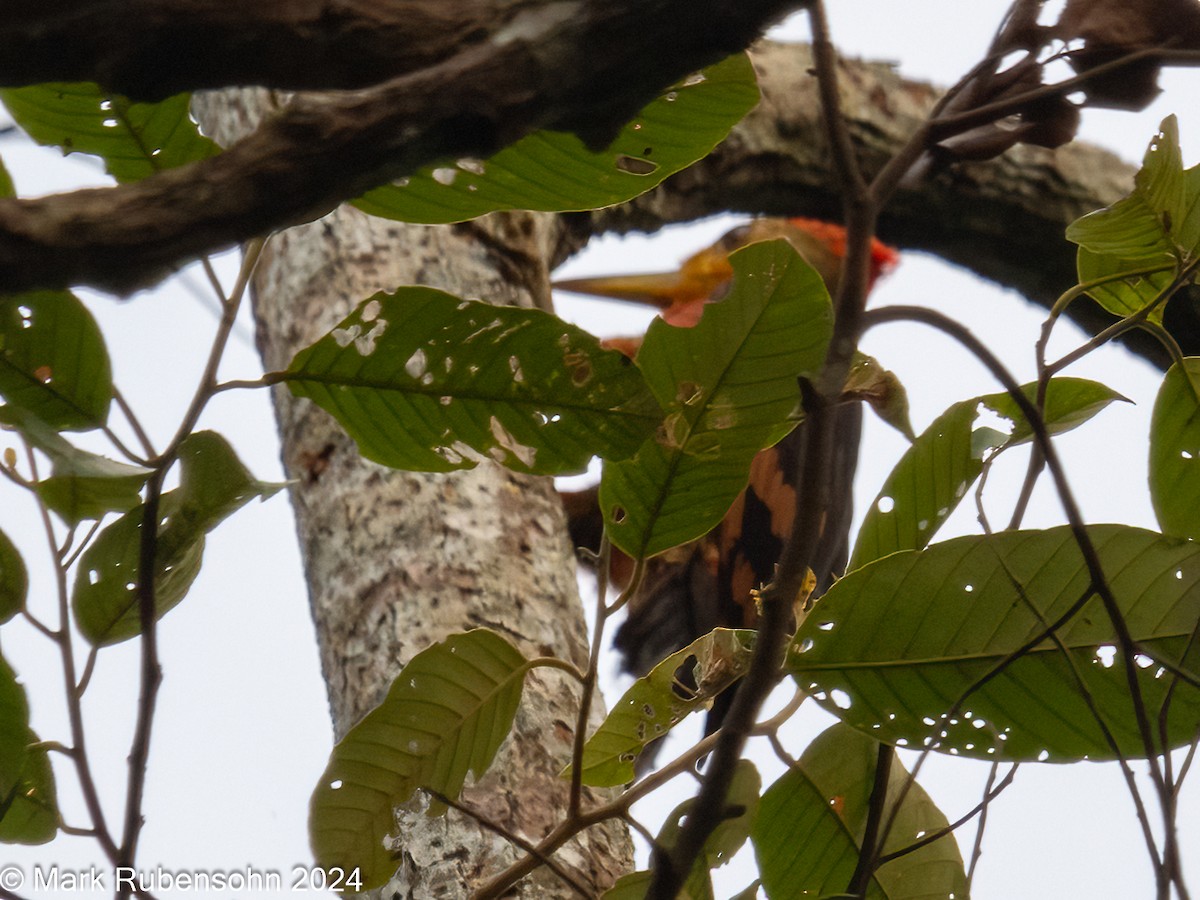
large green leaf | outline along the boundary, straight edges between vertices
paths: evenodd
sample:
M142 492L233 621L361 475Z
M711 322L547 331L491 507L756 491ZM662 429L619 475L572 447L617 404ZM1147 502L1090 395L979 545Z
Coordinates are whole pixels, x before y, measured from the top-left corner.
M644 444L634 459L604 466L599 499L613 543L632 557L649 557L700 536L715 526L747 483L750 465L757 452L776 443L794 427L802 415L798 376L815 374L823 363L832 327L832 308L820 275L784 240L753 244L731 255L734 278L729 294L719 302L708 304L699 323L691 328L677 328L660 319L651 324L636 360L668 415L655 436Z
M25 607L28 588L28 574L23 560L17 548L4 532L0 531L0 623L8 621Z
M624 202L650 190L668 176L706 156L759 100L753 68L745 54L737 54L670 89L650 104L603 151L590 151L574 134L538 131L485 161L467 159L430 166L399 183L372 190L354 204L369 214L406 221L433 224L461 221L499 210L522 209L549 211L590 210Z
M661 737L691 712L706 707L714 697L743 675L748 670L753 644L754 631L719 628L664 659L646 675L636 680L614 706L602 725L586 742L582 759L583 783L594 786L614 786L634 780L636 759L648 744ZM691 658L695 659L694 672L695 690L678 683L676 671Z
M1168 369L1155 401L1150 430L1149 477L1151 497L1160 527L1166 533L1195 539L1200 536L1200 358L1190 357Z
M870 507L859 532L848 569L852 570L895 551L923 548L958 505L981 472L987 454L1028 441L1032 430L1008 393L996 393L956 403L935 420L905 452ZM1101 383L1076 378L1051 379L1047 387L1044 419L1051 434L1066 432L1084 422L1114 401L1126 399ZM1008 434L986 426L975 427L978 416L985 409L1007 418L1012 424ZM1036 396L1036 384L1024 385L1022 389L1029 398Z
M18 430L26 440L49 458L52 466L50 475L39 482L36 488L43 502L72 526L85 519L98 519L108 512L130 510L140 502L140 491L152 470L122 463L78 449L36 416L20 407L10 406L0 407L0 422Z
M332 751L328 765L311 797L309 826L312 846L318 866L360 870L364 889L382 886L395 870L403 850L403 835L395 836L395 807L409 803L420 788L428 788L446 797L457 797L470 770L478 778L484 774L510 730L521 695L527 660L495 632L479 629L453 636L418 653L397 676L383 701L348 732Z
M108 93L92 83L63 83L0 90L0 98L15 121L39 144L61 147L64 153L79 152L93 154L102 158L109 173L120 182L135 181L161 170L208 157L219 150L214 143L201 135L189 114L190 95L180 94L158 103L132 103L122 96Z
M253 497L268 497L283 486L255 480L242 465L225 439L212 432L197 432L185 440L178 449L182 471L179 489L163 494L159 509L159 530L156 554L155 597L157 614L160 618L182 600L199 572L206 534ZM72 600L77 626L88 641L97 646L111 645L135 636L141 632L138 596L140 548L144 506L136 507L105 528L83 554L78 565Z
M5 660L0 656L0 843L40 844L51 840L58 831L58 816L53 775L45 749L30 750L37 738L29 727L29 711L24 689Z
M593 455L622 458L631 455L661 420L661 411L636 367L623 354L602 348L597 338L542 311L469 302L430 288L412 287L370 298L324 338L298 354L281 378L296 395L310 398L335 416L357 443L363 456L395 468L430 471L470 468L489 458L520 471L549 475L582 470Z
M9 403L32 412L52 427L59 430L81 430L97 428L105 423L113 392L110 363L99 327L82 303L70 291L37 291L18 295L0 296L0 395Z
M813 740L796 766L772 785L763 796L752 834L764 888L771 900L833 896L845 891L855 870L865 832L879 744L844 725L835 725ZM891 900L928 900L967 896L965 871L954 836L948 835L882 865L868 884L867 897ZM892 761L887 794L888 810L899 807L881 856L907 848L923 836L945 829L949 823L918 783L907 787L909 775L897 758Z
M788 654L787 665L800 684L846 722L884 741L988 759L1071 761L1115 756L1086 701L1081 681L1126 757L1145 756L1115 630L1099 598L1093 596L1056 631L1068 654L1042 634L1082 599L1091 579L1069 527L960 538L921 550L895 553L855 571L836 582L803 623ZM1139 647L1138 681L1151 722L1156 722L1177 668L1191 673L1176 684L1164 722L1171 747L1193 740L1200 722L1200 647L1191 646L1200 616L1200 546L1131 527L1104 525L1088 528L1124 621Z

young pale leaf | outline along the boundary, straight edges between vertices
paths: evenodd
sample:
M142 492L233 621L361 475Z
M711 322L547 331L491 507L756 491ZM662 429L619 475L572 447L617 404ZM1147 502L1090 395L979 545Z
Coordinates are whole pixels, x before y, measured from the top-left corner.
M57 832L58 817L53 777L46 751L29 749L38 739L29 727L29 710L25 692L11 667L0 656L0 843L41 844L53 838Z
M360 870L365 890L383 885L396 869L399 856L404 852L403 835L396 837L394 807L424 802L416 793L425 787L447 797L457 797L470 770L478 778L484 774L511 728L521 696L527 661L513 646L492 631L479 629L453 636L418 653L397 676L384 700L345 735L332 751L328 765L311 798L309 823L311 843L318 866Z
M895 553L848 574L827 592L799 629L786 662L797 681L844 721L885 742L987 759L1072 761L1115 757L1084 695L1100 710L1120 752L1130 758L1145 756L1113 624L1095 595L1082 602L1091 580L1069 527L960 538L917 551ZM1200 717L1200 651L1192 644L1200 617L1200 549L1196 544L1129 527L1105 525L1088 528L1117 603L1140 652L1135 661L1145 706L1153 723L1170 697L1163 723L1170 748L1193 740ZM1048 636L1048 625L1066 617L1055 632L1066 653ZM1172 671L1189 673L1177 680Z
M605 465L600 488L600 502L613 543L632 557L649 557L703 535L717 524L746 484L753 456L782 439L802 417L798 376L815 374L823 363L832 327L832 307L820 275L784 240L753 244L731 255L734 277L728 296L708 305L696 327L678 328L658 319L651 324L636 360L668 415L654 437L643 445L634 459Z
M281 378L296 395L310 398L336 417L357 443L363 456L394 468L429 471L469 468L489 458L521 472L552 474L583 471L592 455L618 459L631 455L661 420L661 410L636 367L623 354L602 348L597 338L542 311L465 301L428 287L408 287L390 295L381 293L368 300L324 338L298 354Z
M137 181L158 171L213 156L220 148L200 134L189 113L190 95L180 94L158 103L132 103L122 96L108 93L92 83L63 83L0 90L0 98L17 124L39 144L60 147L64 153L81 152L102 157L108 173L121 182Z
M764 888L772 900L786 900L824 896L842 896L855 870L865 833L879 744L845 725L835 725L821 734L808 747L797 765L772 785L763 796L752 834ZM949 835L881 866L869 883L866 897L887 900L928 900L932 898L967 897L966 878L961 856L953 836ZM893 759L887 790L888 809L899 807L882 853L902 850L923 836L947 828L948 822L919 784L908 785L909 775L898 759Z
M0 422L16 429L26 440L49 458L52 465L51 474L37 484L36 489L45 504L71 526L85 519L98 519L108 512L129 510L140 503L140 491L152 470L122 463L78 449L36 416L22 408L9 405L0 408Z
M38 291L0 297L0 395L10 404L30 411L56 430L82 430L98 428L105 423L113 393L110 362L99 327L82 303L70 291Z
M893 372L884 368L875 358L856 351L842 394L842 400L860 400L867 403L882 420L899 431L911 442L916 439L910 420L909 403L906 388Z
M1158 522L1165 533L1195 539L1200 537L1200 358L1190 357L1183 360L1183 368L1177 362L1166 373L1156 399L1150 429L1149 474L1151 497Z
M242 465L225 439L213 432L197 432L185 440L178 449L182 470L180 488L164 494L160 500L155 580L156 611L158 619L182 600L198 573L201 564L206 533L255 496L266 498L283 486L255 480ZM136 507L105 528L82 555L78 568L71 602L80 632L95 646L111 645L133 637L141 632L138 595L140 547L145 506Z
M603 723L584 745L582 783L594 786L616 786L632 781L635 774L634 763L647 744L659 738L690 713L706 706L710 700L746 673L749 667L754 631L719 628L668 657L632 685L615 705ZM693 658L696 689L690 689L679 682L675 673Z
M650 104L603 151L591 151L573 134L538 131L486 160L465 159L428 167L399 183L374 189L354 204L369 214L404 221L437 224L461 221L499 210L575 211L602 208L632 199L658 185L663 179L706 156L759 100L754 71L745 54L737 54L676 85Z
M0 624L9 620L24 608L28 589L28 574L23 560L18 550L4 532L0 531Z
M1006 393L996 393L956 403L944 412L917 438L896 465L867 514L860 529L848 568L850 571L897 550L923 549L957 506L981 472L985 455L1030 440L1031 430L1013 399ZM1083 423L1115 400L1127 399L1100 383L1074 378L1052 379L1047 388L1044 418L1051 434L1066 432ZM976 421L984 407L1010 420L1013 429L1007 434L988 427L976 427ZM1027 397L1036 397L1036 385L1029 384L1022 387Z

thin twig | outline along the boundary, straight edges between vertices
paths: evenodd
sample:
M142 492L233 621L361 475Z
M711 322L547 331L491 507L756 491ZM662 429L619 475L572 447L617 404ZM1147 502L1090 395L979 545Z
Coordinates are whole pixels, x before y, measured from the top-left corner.
M72 746L70 754L97 841L110 862L115 863L120 854L108 828L88 758L85 729L80 698L76 691L77 682L70 622L69 592L66 580L67 571L55 557L54 567L55 584L58 603L59 623L57 631L53 632L54 639L59 648ZM35 491L34 495L48 545L55 552L58 544L49 511L39 495ZM36 457L31 446L25 444L32 482L39 481Z
M598 675L599 658L602 650L604 632L607 619L606 597L610 572L612 546L606 528L601 537L597 575L597 594L595 618L587 668L583 678L572 748L572 761L568 808L568 819L577 816L580 811L583 793L583 760L589 722Z
M1064 470L1051 441L1044 421L1013 377L987 347L959 323L935 311L918 307L897 306L875 310L868 314L870 325L894 321L916 321L941 330L964 346L1001 382L1028 421L1036 441L1044 456L1071 531L1089 574L1091 588L1100 598L1113 627L1122 659L1123 669L1144 751L1155 787L1161 798L1168 789L1159 764L1154 730L1145 704L1138 672L1137 657L1139 650L1108 582L1099 558L1067 480ZM1168 830L1173 830L1173 824L1167 823Z
M483 828L508 841L538 859L540 863L549 869L564 882L583 897L594 898L596 893L584 885L573 875L566 870L548 854L543 854L535 845L484 814L433 789L426 787L421 789L431 797L474 821Z
M891 861L916 851L954 832L978 815L981 819L977 835L977 845L982 834L987 811L990 803L1012 784L1018 766L1014 764L1001 782L993 788L998 765L993 763L985 789L985 795L981 802L953 823L935 831L904 847L879 857L878 865L881 866ZM967 876L969 885L971 875L969 871ZM972 861L972 871L975 865Z

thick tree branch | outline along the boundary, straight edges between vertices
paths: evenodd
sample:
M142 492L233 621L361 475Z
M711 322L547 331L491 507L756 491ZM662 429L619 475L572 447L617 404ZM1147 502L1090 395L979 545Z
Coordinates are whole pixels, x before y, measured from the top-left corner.
M797 0L690 0L561 1L541 4L514 17L485 40L470 44L441 62L360 92L298 101L223 155L126 186L26 201L0 200L0 287L10 290L85 282L120 291L138 287L175 263L269 230L311 220L369 188L445 157L487 155L535 130L549 127L576 132L591 144L607 143L619 127L664 86L749 44L767 25L797 4ZM495 25L481 18L481 29Z
M539 43L538 56L548 70L568 65L576 72L554 71L554 81L600 67L610 68L624 91L640 80L661 87L660 70L682 65L681 75L746 46L767 24L800 2L708 0L688 3L681 0L455 0L278 0L264 5L232 0L10 0L0 23L0 85L15 86L49 81L92 80L135 99L154 100L197 89L253 85L290 90L328 90L362 88L433 67L476 48L514 43ZM597 96L613 92L611 84L595 91Z

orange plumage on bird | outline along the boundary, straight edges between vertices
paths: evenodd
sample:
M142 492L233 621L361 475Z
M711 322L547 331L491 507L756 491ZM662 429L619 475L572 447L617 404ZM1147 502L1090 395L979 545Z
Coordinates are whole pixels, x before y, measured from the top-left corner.
M753 627L757 616L752 594L770 579L795 517L795 462L803 436L803 424L774 446L759 453L752 462L748 483L717 527L700 539L648 561L644 580L615 639L629 672L643 674L664 657L717 627ZM835 294L846 246L846 231L839 225L809 218L762 218L732 230L712 245L686 259L677 271L657 274L611 276L556 282L556 289L652 305L669 324L689 328L698 322L706 304L721 300L727 293L733 274L728 255L754 241L785 238L823 278L831 294ZM850 491L857 460L862 405L850 400L838 408L839 449L834 468L834 515L824 524L816 555L823 570L816 572L816 589L821 592L846 566L851 499ZM595 488L563 494L573 539L582 547L598 548L602 521ZM875 239L871 248L870 284L897 264L898 252ZM629 584L633 563L614 549L611 578L619 588ZM632 357L638 352L642 338L618 337L604 343ZM707 724L710 731L719 725L732 691L716 702Z

